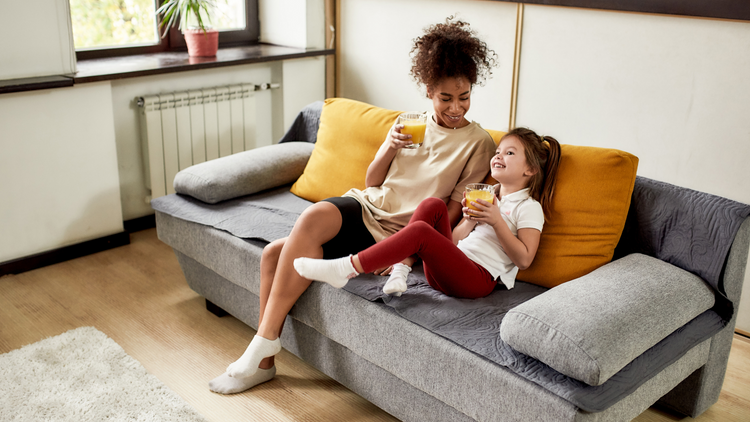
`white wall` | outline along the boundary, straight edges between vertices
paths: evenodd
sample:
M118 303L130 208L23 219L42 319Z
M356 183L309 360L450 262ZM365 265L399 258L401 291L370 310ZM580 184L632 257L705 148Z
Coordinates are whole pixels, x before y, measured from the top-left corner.
M341 17L339 25L340 47L337 58L340 62L339 96L355 99L390 109L423 111L432 109L432 105L424 90L419 90L409 75L411 64L409 55L414 39L422 35L424 28L432 24L443 22L448 16L455 15L460 19L468 21L481 39L498 54L499 64L485 86L473 87L471 108L467 117L478 122L487 129L507 130L509 119L517 4L504 2L441 0L414 0L407 2L395 0L348 0L340 3Z
M110 85L106 82L74 87L0 95L0 216L0 262L6 261L120 232L123 230L112 113Z
M261 22L260 35L261 42L293 47L311 49L309 48L321 49L325 48L325 9L324 0L259 0L259 17Z
M0 28L0 56L2 60L0 67L0 80L67 74L72 74L76 71L74 47L67 0L31 0L17 1L5 0L3 4L3 16Z
M639 175L750 203L750 183L747 178L747 159L750 155L750 33L750 23L695 19L538 6L526 6L525 13L517 124L530 127L556 137L563 143L619 148L639 156Z

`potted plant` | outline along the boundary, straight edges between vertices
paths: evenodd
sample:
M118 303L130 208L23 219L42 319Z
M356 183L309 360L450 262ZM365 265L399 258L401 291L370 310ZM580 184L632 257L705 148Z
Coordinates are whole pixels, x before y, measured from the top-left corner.
M163 30L162 38L167 35L170 28L179 20L178 28L183 32L188 49L189 56L211 57L216 55L218 48L218 31L210 26L210 10L215 8L216 0L165 0L156 12L162 17L159 27Z

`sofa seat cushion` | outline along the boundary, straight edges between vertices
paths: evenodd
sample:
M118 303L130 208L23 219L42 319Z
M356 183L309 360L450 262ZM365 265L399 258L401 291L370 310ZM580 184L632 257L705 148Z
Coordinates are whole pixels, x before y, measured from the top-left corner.
M174 188L177 193L184 194L210 204L251 194L290 183L296 180L302 173L314 148L313 144L305 142L289 142L283 144L279 144L262 147L194 165L178 172L174 180Z
M605 266L581 278L554 288L544 294L530 300L508 312L500 327L501 338L515 350L538 359L561 373L591 385L600 385L647 350L713 306L715 298L714 292L701 278L670 264L642 254L632 254Z

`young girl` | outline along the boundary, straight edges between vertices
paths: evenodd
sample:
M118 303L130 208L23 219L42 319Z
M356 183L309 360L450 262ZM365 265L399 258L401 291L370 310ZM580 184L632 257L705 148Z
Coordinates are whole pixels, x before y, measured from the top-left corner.
M311 205L302 213L288 237L272 242L264 248L260 263L260 314L257 334L240 358L229 366L226 372L208 383L212 391L224 394L237 393L274 378L274 356L282 349L279 338L286 315L312 282L296 273L292 261L299 257L324 258L339 258L364 249L390 236L407 225L422 199L437 196L447 207L448 220L454 223L461 219L462 193L466 184L480 182L486 174L486 163L492 155L495 146L490 135L478 125L464 117L469 110L472 89L490 75L497 56L484 42L477 38L467 23L449 18L446 22L430 26L413 44L411 74L420 86L424 86L433 107L422 147L415 149L403 149L411 144L410 135L400 133L403 125L394 125L366 171L366 190L352 189L341 197L330 198Z
M529 129L519 128L511 131L502 138L490 163L492 177L499 182L493 203L479 199L471 204L480 211L471 210L462 200L464 218L451 233L445 202L437 198L428 198L421 203L407 227L385 240L356 254L332 260L296 258L293 265L300 275L309 279L323 281L339 288L344 286L351 277L392 263L398 267L404 258L417 254L422 260L426 279L431 286L447 295L464 298L484 297L492 292L498 278L509 289L513 287L517 270L528 268L536 254L544 221L544 210L548 208L554 189L560 157L560 145L553 137L540 137Z

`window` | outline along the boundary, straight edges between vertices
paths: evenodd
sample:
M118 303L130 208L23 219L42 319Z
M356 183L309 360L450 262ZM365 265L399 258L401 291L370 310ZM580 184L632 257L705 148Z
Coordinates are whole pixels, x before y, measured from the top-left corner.
M155 12L161 0L70 0L71 17L77 58L81 59L151 53L186 49L184 38L175 25L165 37L161 37ZM258 43L259 25L257 15L257 0L216 0L216 6L210 17L211 25L220 31L220 46ZM188 27L192 23L188 19Z

